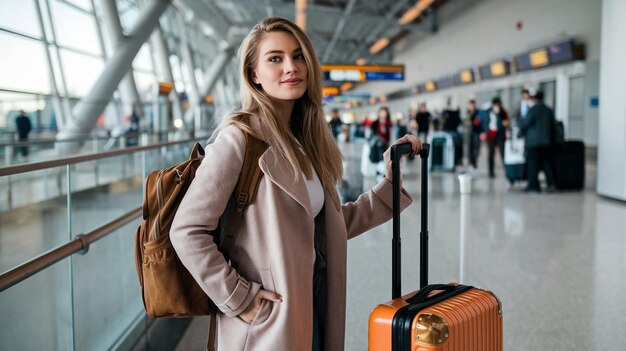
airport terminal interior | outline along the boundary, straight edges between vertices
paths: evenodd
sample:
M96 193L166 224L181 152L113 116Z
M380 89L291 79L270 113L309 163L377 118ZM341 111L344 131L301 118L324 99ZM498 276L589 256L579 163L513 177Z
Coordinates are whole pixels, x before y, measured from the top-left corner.
M322 70L321 98L328 129L343 156L343 180L335 187L342 203L349 204L387 179L383 152L398 139L409 133L431 148L423 170L420 156L401 162L402 186L414 202L400 214L402 295L421 289L423 218L428 221L428 283L460 283L489 291L497 297L502 334L497 351L626 350L626 109L626 0L0 0L0 321L0 350L206 350L210 316L153 319L146 311L136 269L136 234L142 219L147 175L187 160L195 143L208 146L222 120L242 105L239 49L250 30L264 18L278 16L294 22L309 37ZM369 316L375 307L392 300L392 220L347 241L345 351L392 350L391 330L388 343L374 340ZM411 350L484 351L481 343L454 344L452 340L473 327L446 325L445 339L431 344L417 338ZM244 350L270 350L248 342ZM310 350L310 342L296 349Z

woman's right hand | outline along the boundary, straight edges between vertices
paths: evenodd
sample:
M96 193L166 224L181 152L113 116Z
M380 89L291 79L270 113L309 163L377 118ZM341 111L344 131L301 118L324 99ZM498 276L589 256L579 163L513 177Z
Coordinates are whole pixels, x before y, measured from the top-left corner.
M257 293L252 301L249 305L239 316L242 320L249 324L253 322L259 311L263 299L268 300L274 302L282 302L282 297L277 293L261 289Z

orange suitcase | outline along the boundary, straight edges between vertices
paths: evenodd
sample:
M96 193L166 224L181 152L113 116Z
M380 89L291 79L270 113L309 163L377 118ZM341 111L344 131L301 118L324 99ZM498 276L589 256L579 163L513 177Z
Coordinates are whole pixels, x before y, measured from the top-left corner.
M410 144L392 146L391 152L393 175L393 239L392 301L379 305L370 313L368 343L370 351L499 351L503 349L501 304L497 297L491 292L469 286L452 283L427 285L428 261L427 200L427 180L429 145L425 144L420 154L422 161L422 172L420 254L420 290L401 297L400 264L400 215L399 210L400 176L399 161L401 156L411 152Z

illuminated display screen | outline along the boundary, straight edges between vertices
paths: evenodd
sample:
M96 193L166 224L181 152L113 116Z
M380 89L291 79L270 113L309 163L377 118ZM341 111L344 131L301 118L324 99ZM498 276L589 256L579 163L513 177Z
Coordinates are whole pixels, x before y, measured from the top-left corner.
M158 83L159 87L159 95L167 95L172 91L173 87L173 82L160 82Z
M436 83L433 81L427 81L429 82L425 83L425 90L428 92L432 92L436 90Z
M436 87L439 89L443 89L452 87L452 79L449 77L444 77L446 78L439 79L436 83Z
M517 71L521 71L528 70L532 68L529 54L525 53L520 55L515 56L515 62Z
M548 51L544 48L537 50L531 52L529 56L530 56L530 62L532 67L534 68L541 67L545 66L549 64Z
M483 79L487 79L492 77L490 65L486 65L484 66L480 66L479 68L480 78Z
M461 72L460 76L461 80L462 83L466 84L468 83L472 83L474 80L474 76L473 71L468 69Z
M504 76L504 75L508 74L506 65L504 61L498 61L491 64L490 67L491 76L496 77Z
M322 90L323 97L324 96L339 95L339 88L335 87L323 87Z
M573 41L566 41L568 42L563 42L551 45L548 48L549 62L552 64L574 60L575 59L573 47Z
M404 81L404 65L322 65L325 80L336 81L351 81L355 82L374 81L386 80L397 81Z

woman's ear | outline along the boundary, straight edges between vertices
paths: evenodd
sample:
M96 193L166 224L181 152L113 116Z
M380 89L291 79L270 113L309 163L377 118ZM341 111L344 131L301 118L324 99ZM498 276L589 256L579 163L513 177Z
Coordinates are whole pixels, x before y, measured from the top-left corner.
M260 84L259 80L255 71L253 70L252 69L250 76L251 74L251 77L252 81L256 84Z

